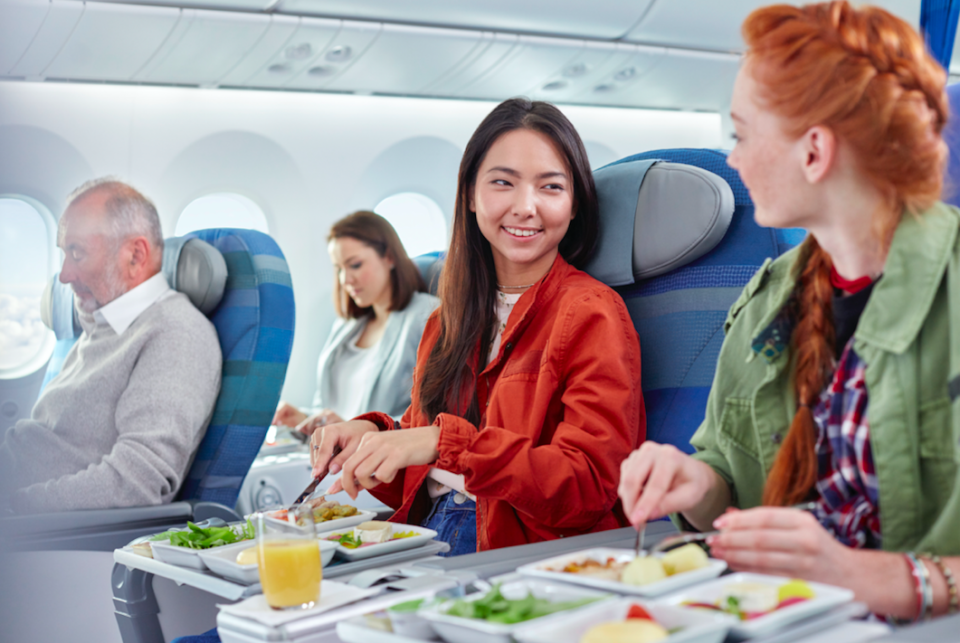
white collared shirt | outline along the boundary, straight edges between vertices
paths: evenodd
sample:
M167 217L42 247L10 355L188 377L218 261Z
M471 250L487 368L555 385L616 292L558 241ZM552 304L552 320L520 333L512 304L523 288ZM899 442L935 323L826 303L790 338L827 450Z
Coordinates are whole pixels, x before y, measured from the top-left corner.
M94 311L94 318L98 324L108 323L118 335L122 335L137 318L141 314L156 302L171 295L173 292L161 271L153 276L132 289Z

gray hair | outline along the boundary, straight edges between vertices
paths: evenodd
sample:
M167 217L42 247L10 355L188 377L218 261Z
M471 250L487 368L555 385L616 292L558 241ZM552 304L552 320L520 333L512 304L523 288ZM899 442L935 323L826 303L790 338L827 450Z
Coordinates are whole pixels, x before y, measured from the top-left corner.
M106 210L114 241L119 244L132 237L144 236L161 257L164 245L161 225L156 208L152 202L131 186L112 177L103 177L88 181L73 191L67 198L66 207L75 201L95 192L106 191L109 195L105 203Z

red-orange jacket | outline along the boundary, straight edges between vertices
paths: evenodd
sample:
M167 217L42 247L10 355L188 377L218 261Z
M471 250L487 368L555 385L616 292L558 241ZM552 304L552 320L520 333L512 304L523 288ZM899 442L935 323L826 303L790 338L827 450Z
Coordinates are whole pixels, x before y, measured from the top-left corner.
M627 526L617 499L620 464L645 438L645 414L641 389L640 350L638 337L622 299L608 287L569 265L559 255L547 276L518 300L503 332L500 352L477 377L477 396L482 415L479 429L459 416L443 413L433 422L441 428L435 466L465 477L465 488L477 497L478 549L488 550ZM373 495L396 510L391 521L418 524L426 517L431 505L424 482L431 466L410 466L391 483L374 487ZM441 328L436 311L427 324L419 347L410 406L399 424L400 429L430 425L419 404L419 381ZM373 421L383 430L398 429L387 414L371 413L360 417Z

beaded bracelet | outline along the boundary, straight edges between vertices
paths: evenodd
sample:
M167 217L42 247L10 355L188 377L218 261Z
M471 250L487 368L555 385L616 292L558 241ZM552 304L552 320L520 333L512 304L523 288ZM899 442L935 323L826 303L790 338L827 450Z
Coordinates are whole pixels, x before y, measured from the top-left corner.
M960 611L960 595L955 577L952 570L943 562L939 556L931 554L927 556L938 568L942 574L945 580L947 585L949 601L948 614L954 614Z
M912 552L908 552L904 554L912 568L912 572L917 580L918 606L918 612L914 622L922 620L929 620L932 614L933 600L932 586L929 571L924 563Z
M904 553L903 555L910 569L917 597L916 605L917 611L917 616L912 619L902 619L890 616L886 617L887 622L896 626L904 625L917 622L923 614L924 608L923 602L925 593L923 575L920 569L916 556L911 553Z

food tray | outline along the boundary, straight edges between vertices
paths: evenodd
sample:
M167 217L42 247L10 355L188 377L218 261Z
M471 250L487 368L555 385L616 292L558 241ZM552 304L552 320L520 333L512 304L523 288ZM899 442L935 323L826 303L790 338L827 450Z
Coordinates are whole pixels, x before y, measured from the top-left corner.
M727 566L723 560L711 559L706 567L673 575L661 581L641 586L629 585L621 582L579 574L560 571L569 563L580 563L590 559L601 561L613 558L619 562L626 562L635 559L634 549L594 548L566 554L541 561L520 566L517 570L520 575L586 586L622 594L650 597L662 595L690 585L715 578L723 572Z
M592 627L605 622L625 620L630 607L635 604L642 606L658 623L668 630L681 629L664 639L664 643L722 643L735 620L732 615L693 610L664 604L657 604L636 599L620 599L586 607L574 614L569 614L544 627L528 628L516 633L514 637L518 643L578 643L583 635Z
M377 514L373 511L359 510L355 515L324 522L315 523L315 527L319 531L339 530L353 527L367 521L375 519ZM291 524L284 520L274 517L268 513L264 522L272 528L282 531L291 531Z
M512 643L514 634L527 627L542 628L569 614L579 612L594 603L515 624L492 623L482 620L452 616L445 613L453 601L445 601L439 604L432 604L420 609L418 614L431 622L435 631L448 643ZM502 583L500 592L507 598L516 599L522 598L529 593L538 598L546 599L552 602L577 600L590 597L602 600L614 599L612 594L592 589L560 584L532 578ZM459 600L474 601L484 597L486 592L479 592Z
M418 526L396 523L391 523L393 532L401 532L414 531L418 535L411 537L379 543L362 545L356 549L350 549L337 543L337 556L351 562L388 554L409 549L420 547L437 536L437 531ZM335 535L339 535L353 530L339 530L325 531L317 536L323 540Z
M242 551L251 547L256 547L256 541L245 541L210 550L200 551L199 557L211 571L229 580L248 585L259 583L259 571L257 563L241 565L236 562L237 555ZM330 563L336 550L336 544L328 541L318 541L321 553L321 563L324 568Z
M751 638L768 634L805 618L825 612L839 605L851 602L854 596L853 592L846 589L813 582L807 582L815 594L814 598L778 609L756 618L746 621L735 620L731 632L741 638ZM685 589L660 599L655 602L672 605L679 605L686 601L712 603L718 599L724 587L732 583L759 583L779 587L790 580L786 578L761 574L743 573L735 573L698 586Z

